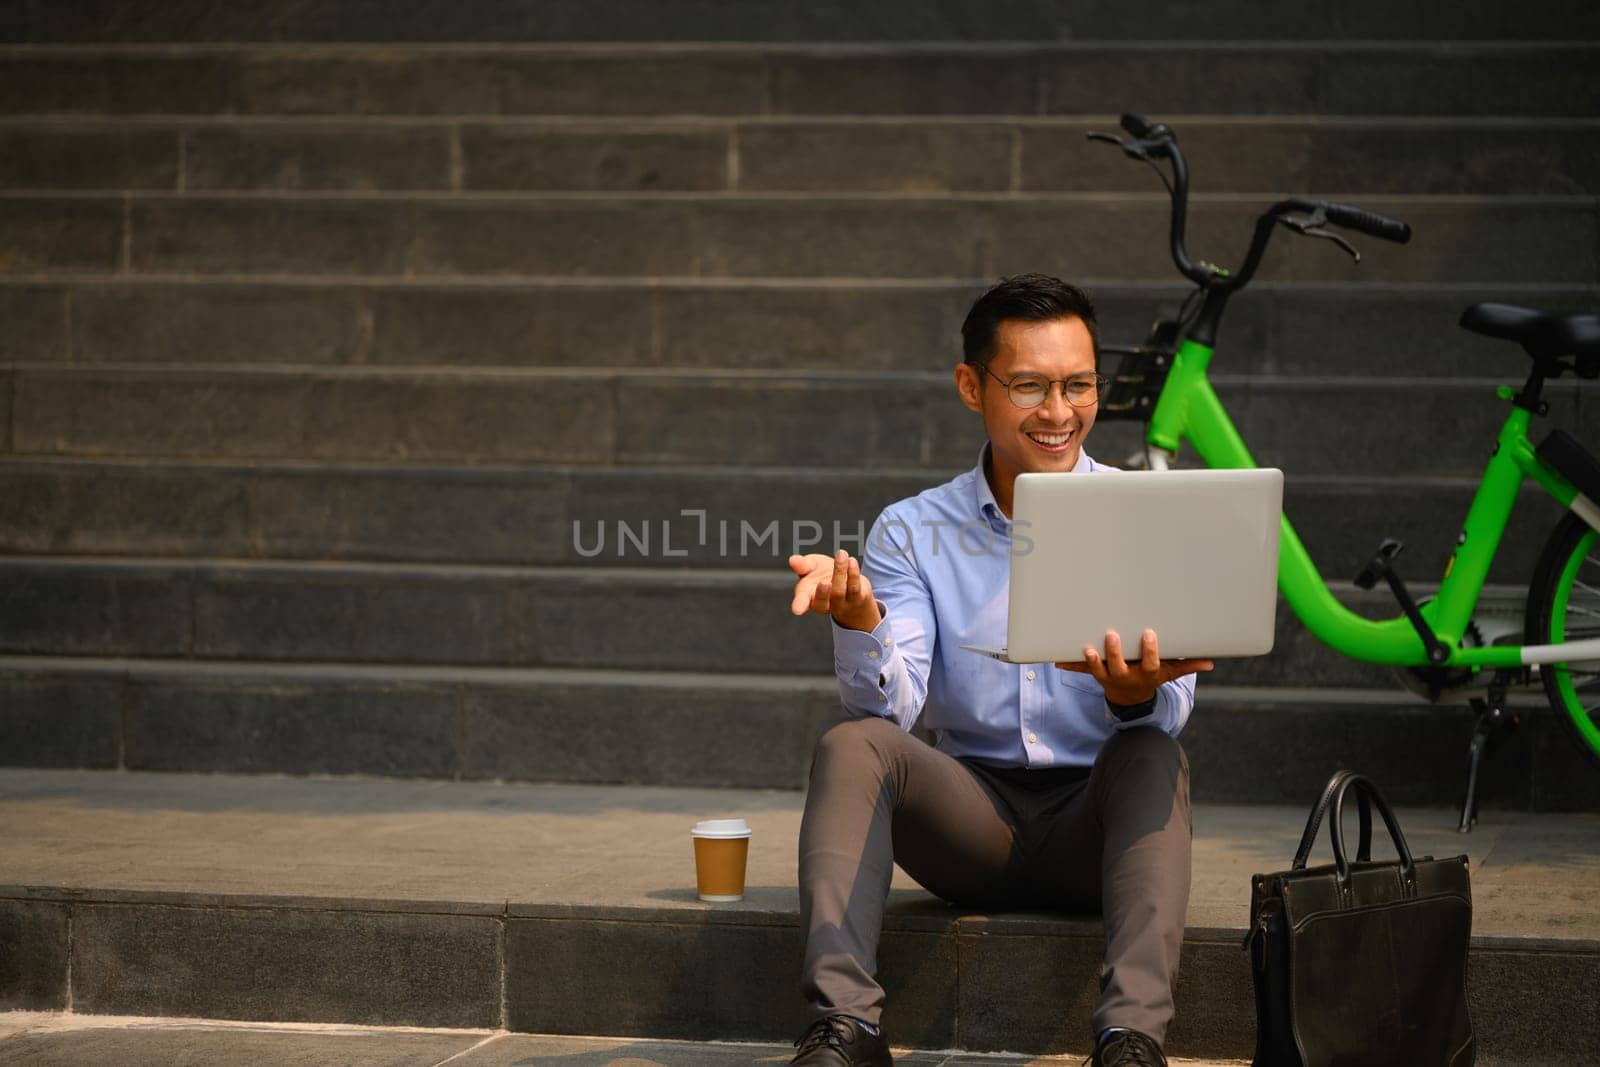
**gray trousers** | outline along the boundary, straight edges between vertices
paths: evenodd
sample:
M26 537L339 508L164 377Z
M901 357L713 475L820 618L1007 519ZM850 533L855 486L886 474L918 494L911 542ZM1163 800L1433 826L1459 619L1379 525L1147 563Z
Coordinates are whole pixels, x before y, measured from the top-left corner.
M1162 1042L1173 1013L1172 999L1190 885L1192 829L1186 757L1176 740L1153 726L1118 732L1105 744L1092 768L1000 769L952 758L882 719L870 717L834 725L817 742L799 841L799 884L802 925L807 937L801 985L813 1018L841 1012L877 1025L885 996L874 976L883 913L894 863L939 898L964 906L989 909L1044 909L1102 912L1107 941L1098 1003L1091 1020L1092 1034L1111 1026L1135 1028Z

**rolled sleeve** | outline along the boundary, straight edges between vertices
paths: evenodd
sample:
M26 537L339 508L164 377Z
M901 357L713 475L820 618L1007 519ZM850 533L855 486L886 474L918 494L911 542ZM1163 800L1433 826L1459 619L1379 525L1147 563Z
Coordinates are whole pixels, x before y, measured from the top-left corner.
M897 522L888 510L875 523L861 571L870 580L882 618L871 633L849 630L834 624L835 669L845 713L855 716L874 715L894 720L903 730L911 730L925 703L936 629L930 588L915 563L909 542L895 542L885 529L885 523Z
M1173 736L1179 735L1187 722L1193 708L1195 685L1195 675L1189 675L1164 684L1158 688L1153 705L1147 713L1130 718L1122 718L1108 701L1106 709L1107 722L1115 730L1126 730L1146 726L1154 726Z
M870 632L854 630L833 623L834 661L842 702L847 712L857 715L873 715L893 719L907 729L914 723L917 710L910 694L906 666L894 637L889 609L880 601L881 622Z

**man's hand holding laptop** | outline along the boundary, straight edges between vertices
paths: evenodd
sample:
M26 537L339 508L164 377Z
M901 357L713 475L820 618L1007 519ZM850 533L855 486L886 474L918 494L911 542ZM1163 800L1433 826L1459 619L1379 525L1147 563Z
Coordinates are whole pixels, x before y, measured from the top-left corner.
M1214 662L1209 659L1160 660L1157 633L1152 629L1145 629L1141 636L1138 658L1130 663L1125 660L1120 635L1114 630L1106 631L1103 655L1091 646L1084 646L1084 660L1056 662L1055 667L1067 671L1089 674L1100 683L1110 703L1124 706L1140 704L1152 699L1160 685L1186 675L1213 670Z

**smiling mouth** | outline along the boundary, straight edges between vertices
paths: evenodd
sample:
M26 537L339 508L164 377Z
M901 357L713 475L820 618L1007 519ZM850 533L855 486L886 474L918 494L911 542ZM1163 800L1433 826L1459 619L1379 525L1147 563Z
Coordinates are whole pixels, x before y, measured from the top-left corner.
M1045 448L1055 450L1063 448L1070 444L1076 435L1076 431L1056 432L1049 433L1041 431L1028 431L1024 434L1033 442Z

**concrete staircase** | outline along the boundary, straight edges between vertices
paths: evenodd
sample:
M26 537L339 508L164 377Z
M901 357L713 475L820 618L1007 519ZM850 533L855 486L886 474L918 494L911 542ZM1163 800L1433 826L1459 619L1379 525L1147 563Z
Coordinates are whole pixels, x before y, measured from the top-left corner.
M1082 138L1134 106L1172 121L1192 157L1196 186L1190 248L1222 259L1239 254L1252 214L1277 191L1336 195L1410 220L1419 235L1406 249L1365 241L1359 268L1326 244L1281 239L1227 325L1216 382L1260 460L1289 470L1289 510L1340 595L1377 615L1394 607L1345 583L1384 535L1412 543L1404 569L1421 588L1441 568L1501 410L1491 386L1521 374L1519 352L1454 330L1459 309L1479 298L1593 307L1600 235L1593 45L1344 42L1178 45L1135 42L665 45L17 44L0 55L0 210L6 338L0 644L10 661L6 758L23 764L558 777L709 784L730 780L692 757L729 738L694 707L731 704L719 675L758 675L793 738L812 732L833 703L823 687L778 677L826 670L826 633L783 614L784 554L857 536L882 505L970 465L981 435L947 385L958 323L971 297L998 274L1041 268L1090 283L1104 304L1108 337L1130 340L1180 295L1164 250L1167 204L1146 173ZM1372 720L1282 784L1230 779L1230 799L1272 801L1307 794L1333 765L1416 759L1431 771L1400 786L1424 803L1454 800L1469 721L1460 708L1413 705L1386 672L1345 661L1308 638L1285 610L1279 654L1222 668L1192 741L1230 714L1250 717L1249 751L1282 752L1311 707ZM601 706L668 669L683 720L663 737L684 780L546 742L572 708ZM1485 800L1535 808L1600 804L1600 786L1535 716ZM1555 507L1534 491L1509 534L1487 606L1511 618ZM471 728L439 729L484 684L499 694L498 728L527 739L527 754L478 763ZM386 744L416 689L361 671L377 663L430 668L432 713L402 759ZM1600 422L1598 394L1568 380L1551 389L1551 422L1583 434ZM1104 423L1089 444L1106 460L1131 452L1138 428ZM762 785L800 786L805 744ZM323 726L310 750L280 726L308 713ZM355 675L374 704L349 701Z
M1421 591L1442 567L1503 408L1492 389L1524 374L1520 351L1455 329L1461 308L1483 298L1569 308L1600 308L1600 15L1485 3L1285 6L1044 3L898 5L865 11L771 2L567 4L233 5L24 3L1 19L0 145L0 577L0 763L20 767L344 775L800 789L814 734L836 715L825 627L786 614L786 553L859 536L883 505L971 466L982 435L947 383L966 305L1000 274L1043 269L1087 284L1100 299L1107 340L1131 341L1183 295L1165 253L1166 199L1150 174L1082 136L1135 109L1173 124L1194 168L1190 250L1225 263L1242 254L1253 215L1280 192L1340 198L1409 220L1417 237L1404 249L1358 238L1365 261L1284 234L1226 324L1213 378L1259 460L1288 471L1289 513L1341 598L1376 616L1395 606L1347 581L1385 535L1409 542L1401 569ZM1201 802L1303 805L1335 766L1365 768L1404 804L1449 806L1461 790L1470 715L1408 697L1390 675L1322 648L1282 609L1278 652L1218 669L1185 736ZM1500 811L1596 811L1600 784L1528 694L1526 723L1487 768L1483 803ZM1512 619L1556 508L1535 491L1507 534L1486 607ZM1550 423L1596 441L1600 391L1566 380L1552 387ZM1113 463L1137 444L1136 426L1105 423L1088 444ZM1236 1026L1205 1050L1248 1054Z
M0 886L0 947L9 1005L100 1014L456 1028L723 1041L790 1041L804 1024L795 979L801 955L793 861L803 798L795 791L148 774L26 770L0 770L0 817L8 827L8 875L32 886ZM1588 1064L1600 1057L1600 916L1586 903L1600 867L1600 816L1491 812L1471 837L1458 836L1448 811L1400 808L1399 817L1417 854L1470 856L1475 899L1469 994L1482 1064ZM921 1049L1084 1053L1104 939L1098 916L1033 913L979 914L942 904L896 873L880 949L886 1028L896 1044ZM1249 968L1241 948L1251 874L1284 868L1302 828L1304 803L1292 807L1198 805L1193 878L1169 1049L1177 1057L1249 1058L1254 1024ZM712 906L695 900L687 827L709 813L740 813L753 827L745 900Z

